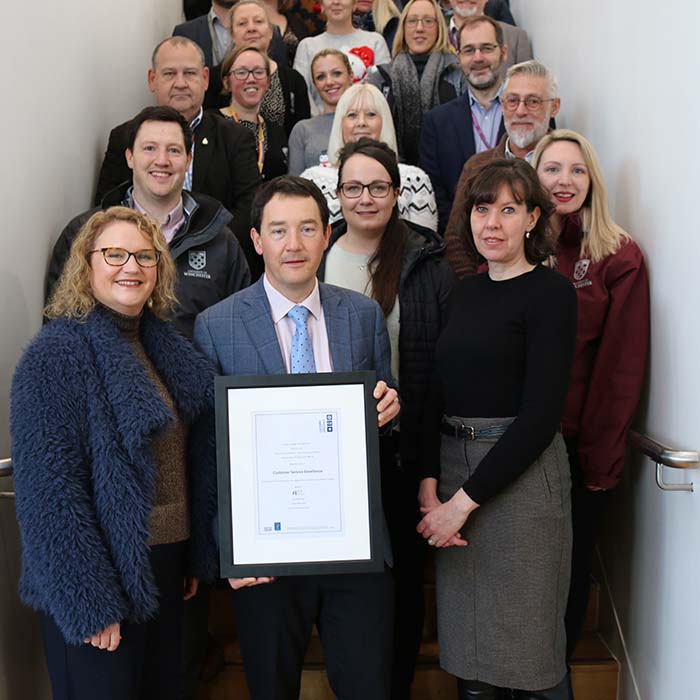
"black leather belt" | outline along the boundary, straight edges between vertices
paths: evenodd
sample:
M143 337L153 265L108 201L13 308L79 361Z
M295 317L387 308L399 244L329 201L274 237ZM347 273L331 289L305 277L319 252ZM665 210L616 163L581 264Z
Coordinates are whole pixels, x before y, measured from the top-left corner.
M448 419L444 417L441 423L441 433L455 438L473 441L479 439L489 439L502 437L510 425L500 425L486 426L478 428L459 422L454 419Z

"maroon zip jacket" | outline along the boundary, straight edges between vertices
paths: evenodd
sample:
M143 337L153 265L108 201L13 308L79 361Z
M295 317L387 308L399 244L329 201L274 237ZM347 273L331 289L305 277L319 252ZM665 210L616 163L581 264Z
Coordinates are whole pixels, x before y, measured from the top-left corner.
M576 288L579 306L577 339L571 377L562 422L564 437L577 437L580 461L586 485L609 489L618 483L624 462L626 436L637 407L644 378L649 338L649 297L648 276L642 252L634 241L627 239L617 252L594 263L580 254L582 232L578 216L570 216L559 239L556 270L568 278Z

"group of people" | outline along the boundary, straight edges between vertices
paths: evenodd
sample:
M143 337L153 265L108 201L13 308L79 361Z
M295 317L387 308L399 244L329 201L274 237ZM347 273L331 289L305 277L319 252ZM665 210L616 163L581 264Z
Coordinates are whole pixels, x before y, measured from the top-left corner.
M155 47L147 79L156 103L111 131L93 207L70 221L58 238L48 267L45 324L16 367L11 396L11 435L23 564L20 597L38 612L55 699L103 698L191 698L206 645L206 590L218 580L216 526L217 504L213 402L214 376L374 370L385 525L383 573L230 579L248 687L254 700L297 700L303 660L313 625L319 629L330 685L339 700L408 700L423 629L423 585L427 551L434 548L440 664L457 678L458 698L568 700L573 698L567 665L583 627L593 546L608 492L618 484L624 461L625 439L639 400L646 363L649 316L648 280L643 255L631 236L613 221L598 156L585 136L554 125L562 104L552 70L533 59L528 35L514 24L505 0L449 0L373 1L321 0L325 23L308 0L216 0Z

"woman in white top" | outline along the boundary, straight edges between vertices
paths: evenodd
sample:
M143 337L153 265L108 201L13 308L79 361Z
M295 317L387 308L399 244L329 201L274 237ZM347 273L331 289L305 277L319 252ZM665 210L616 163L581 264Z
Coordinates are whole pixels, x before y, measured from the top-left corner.
M353 68L355 81L363 80L369 67L382 63L388 63L391 59L387 45L381 34L354 28L352 22L352 15L354 0L321 0L321 6L327 18L326 31L316 37L308 37L299 43L293 67L303 76L309 88L312 114L320 114L323 110L323 103L313 84L310 67L312 58L321 50L327 48L335 48L348 54Z
M289 139L289 174L298 175L306 169L315 165L328 165L327 152L335 110L339 100L353 82L353 72L347 55L336 49L324 49L315 55L311 64L311 73L314 86L319 94L324 106L323 114L298 122L293 129Z
M329 207L331 225L343 218L337 193L337 165L338 153L345 143L358 140L364 136L386 143L397 154L396 137L392 117L387 101L376 87L366 84L357 84L348 89L339 100L334 117L328 148L329 167L315 166L306 169L301 176L314 182L323 192ZM416 226L437 232L437 209L432 185L426 173L418 167L401 163L399 169L401 182L398 204L400 217Z

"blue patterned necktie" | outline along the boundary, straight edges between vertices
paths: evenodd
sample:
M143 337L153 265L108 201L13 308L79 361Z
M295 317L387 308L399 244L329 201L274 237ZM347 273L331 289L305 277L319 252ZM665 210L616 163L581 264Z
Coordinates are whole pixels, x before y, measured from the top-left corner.
M290 357L290 373L312 373L316 372L313 350L307 326L307 321L310 311L305 307L297 305L292 308L288 313L288 317L292 319L296 328L292 341Z

